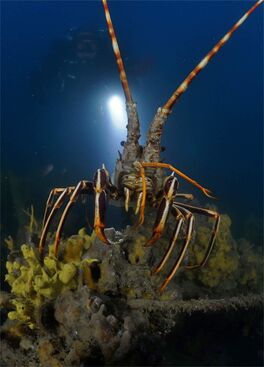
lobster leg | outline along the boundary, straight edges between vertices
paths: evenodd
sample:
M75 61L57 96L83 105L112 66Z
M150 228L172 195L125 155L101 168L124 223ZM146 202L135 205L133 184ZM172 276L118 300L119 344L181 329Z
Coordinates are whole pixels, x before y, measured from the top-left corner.
M95 204L94 225L94 229L96 233L98 238L104 243L109 245L109 242L106 237L104 232L105 224L104 224L106 205L106 194L107 184L109 187L109 176L103 164L103 169L98 169L94 177L93 185L93 189L95 193Z
M166 263L176 243L184 218L184 217L180 211L176 208L175 210L177 211L176 218L176 225L173 234L171 238L170 243L166 251L164 256L156 267L152 270L151 274L153 275L159 273L162 269Z
M141 205L143 193L141 191L138 196L137 201L135 212L135 215L137 215L139 211Z
M45 242L49 227L54 216L63 203L65 199L65 198L69 193L69 188L65 188L56 201L46 220L42 231L40 240L39 245L39 252L41 257L43 257L43 253L45 245Z
M53 188L50 192L47 200L45 209L43 219L42 229L44 228L46 220L47 220L48 214L48 210L53 206L53 202L55 197L56 196L62 193L65 189L66 188ZM74 187L67 187L68 191L71 190L73 191L74 189Z
M178 181L174 174L173 172L165 181L163 189L164 194L159 206L156 219L153 230L153 233L151 238L145 246L149 246L153 244L159 239L163 232L172 204L174 197L175 199L176 192L178 188Z
M193 198L194 198L192 194L178 193L176 194L176 198L183 198L187 200L193 200Z
M189 177L173 166L167 163L153 162L141 162L141 165L144 167L152 167L159 168L159 167L168 169L174 172L192 184L200 189L207 197L214 198L212 195L211 191L205 188L198 183L194 180Z
M160 292L162 292L171 280L177 271L181 263L184 258L185 254L191 239L192 233L193 228L194 218L193 214L184 208L181 207L177 205L176 208L180 210L181 212L185 214L185 216L187 223L186 235L184 244L181 249L177 259L170 272L167 276L165 280L159 288Z
M135 163L134 161L134 166L139 172L140 178L141 176L142 186L142 192L140 193L139 194L137 202L137 205L135 213L136 215L139 211L139 219L137 225L136 223L136 227L144 223L144 212L146 204L147 185L146 183L145 170L143 166L142 166L140 162L136 161Z
M110 244L106 237L104 231L105 226L104 222L106 203L106 194L104 190L100 191L102 192L96 192L95 195L95 208L94 225L94 229L99 239L106 244Z
M69 211L71 207L77 200L81 192L93 193L92 184L92 182L86 181L80 181L74 189L74 190L63 212L58 225L55 237L54 252L55 256L57 256L61 235L62 229Z
M204 257L200 264L192 265L185 266L186 269L192 269L205 266L213 248L218 230L219 228L220 220L220 216L217 212L210 210L202 208L195 207L190 205L175 202L176 205L180 204L182 207L187 209L193 213L195 213L205 215L211 217L215 219L215 221L211 234L206 252Z
M129 189L125 187L124 189L125 201L125 211L128 212L130 199L130 191Z

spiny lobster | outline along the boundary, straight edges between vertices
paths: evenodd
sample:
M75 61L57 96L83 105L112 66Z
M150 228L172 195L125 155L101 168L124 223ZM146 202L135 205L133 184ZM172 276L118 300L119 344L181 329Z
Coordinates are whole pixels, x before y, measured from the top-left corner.
M179 252L176 262L160 287L161 292L165 288L175 274L181 264L192 237L194 222L193 213L199 214L214 218L214 223L206 251L202 260L199 264L184 266L188 269L192 269L205 266L214 245L220 221L220 215L215 211L197 207L177 201L177 197L189 200L193 198L191 194L178 193L179 184L176 174L200 189L207 197L213 197L210 191L168 163L162 163L160 159L162 130L166 120L176 102L189 86L193 80L215 55L249 16L264 0L259 0L251 7L219 41L188 75L164 105L158 109L150 125L145 146L139 146L140 126L136 103L133 101L120 51L108 7L107 0L102 0L108 29L126 101L126 107L128 123L127 128L127 138L123 145L123 150L116 162L113 183L104 165L96 171L93 181L82 180L76 186L52 189L47 200L43 221L43 226L39 246L40 255L43 256L47 233L55 214L65 201L69 197L60 219L55 236L55 255L57 257L61 235L65 221L70 209L77 200L80 194L94 195L95 202L94 217L94 229L99 239L107 245L111 244L104 233L105 224L104 222L107 198L115 200L124 200L125 211L128 211L130 200L136 203L135 213L139 215L137 224L142 225L144 221L144 212L147 204L158 208L152 236L145 246L151 246L161 237L170 212L175 219L176 224L168 247L162 259L152 272L152 274L160 272L167 261L175 246L176 241L184 222L186 223L186 231L183 245ZM164 174L164 168L169 170L173 173L166 178Z

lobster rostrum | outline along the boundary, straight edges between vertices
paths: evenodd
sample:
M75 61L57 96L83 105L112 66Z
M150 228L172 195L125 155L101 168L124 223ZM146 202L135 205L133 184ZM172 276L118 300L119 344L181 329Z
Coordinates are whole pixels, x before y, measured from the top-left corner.
M200 189L208 197L213 198L212 193L197 182L170 164L161 162L160 154L162 150L161 141L163 127L176 102L187 89L193 80L249 16L264 0L257 1L234 25L219 41L187 76L164 105L158 109L149 127L145 147L139 145L140 127L136 103L133 101L120 51L108 7L107 0L102 0L107 25L126 101L127 121L127 138L123 145L123 151L116 162L113 183L104 165L96 171L93 181L82 180L75 186L52 189L47 200L43 221L43 227L39 244L40 257L43 257L46 238L50 226L55 215L62 205L67 202L60 219L55 236L55 255L57 257L62 230L69 211L81 194L93 195L95 200L94 219L94 229L99 239L108 246L110 243L105 234L105 215L107 198L114 200L124 200L125 209L127 212L131 201L135 203L135 213L139 215L137 225L142 225L144 221L144 213L146 205L157 207L157 214L153 229L152 236L145 246L152 246L161 236L164 231L165 225L170 214L175 218L175 227L167 249L159 264L153 269L152 274L156 274L162 270L174 248L179 234L185 222L185 229L184 241L175 263L160 288L161 292L165 288L177 271L183 260L192 236L194 224L194 213L204 215L214 219L214 223L205 253L201 263L185 266L186 270L201 267L206 264L212 250L220 223L220 217L217 212L176 201L179 197L189 200L193 199L192 195L178 192L179 185L178 176L184 179ZM164 169L171 172L170 176L165 176Z

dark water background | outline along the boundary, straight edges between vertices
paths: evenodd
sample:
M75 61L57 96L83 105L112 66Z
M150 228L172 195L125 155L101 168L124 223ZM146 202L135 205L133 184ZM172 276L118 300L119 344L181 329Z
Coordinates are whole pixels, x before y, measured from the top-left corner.
M1 84L2 88L1 125L2 239L10 234L16 237L25 217L23 210L33 204L40 219L50 188L73 185L81 179L92 179L95 169L105 163L109 171L113 172L117 151L120 147L120 141L125 139L125 131L115 128L110 120L107 103L112 94L123 96L107 30L102 5L96 1L1 1L1 24L2 38L1 61ZM259 246L262 242L263 202L263 129L263 9L257 9L194 82L175 107L164 129L163 144L166 148L163 158L213 191L219 200L215 203L221 212L228 213L232 219L233 232L236 237L245 237ZM177 86L200 60L253 3L249 1L153 1L122 2L116 1L109 4L120 47L125 63L133 97L138 104L143 143L150 122L158 106L165 103ZM196 189L181 181L181 188L194 193L202 203L209 202ZM78 41L88 49L88 56L79 55ZM109 225L118 224L121 214L109 219ZM79 32L88 32L83 40Z

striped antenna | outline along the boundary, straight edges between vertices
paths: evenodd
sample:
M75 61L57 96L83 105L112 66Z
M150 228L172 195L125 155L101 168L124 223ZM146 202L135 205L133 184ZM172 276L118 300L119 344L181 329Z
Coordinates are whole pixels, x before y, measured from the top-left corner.
M109 9L108 7L107 0L102 0L106 19L107 24L109 33L112 43L112 45L116 60L119 71L119 73L124 92L125 94L126 100L129 104L133 102L131 93L129 87L127 78L123 62L115 33L111 19Z
M193 80L199 73L218 52L222 47L230 38L233 34L244 22L250 15L264 0L258 0L239 20L229 31L211 50L199 63L180 85L169 99L162 108L163 112L169 113L174 105L180 97L187 89Z
M143 151L143 160L147 162L159 162L160 160L161 143L162 133L162 129L173 106L179 98L186 90L192 81L196 76L207 64L210 60L220 49L228 40L239 26L245 21L248 17L264 0L259 0L231 29L213 48L200 62L181 84L176 90L167 102L163 107L158 109L150 125L148 132L146 144Z
M114 30L109 11L108 7L107 0L102 0L106 19L107 24L117 64L121 81L125 96L126 100L127 122L127 139L124 143L124 147L123 152L120 158L117 162L116 171L116 178L118 181L118 172L121 164L122 167L123 162L133 162L139 159L140 151L139 139L140 137L140 125L138 117L137 108L136 103L133 102L131 93L129 87L124 66L119 48Z

